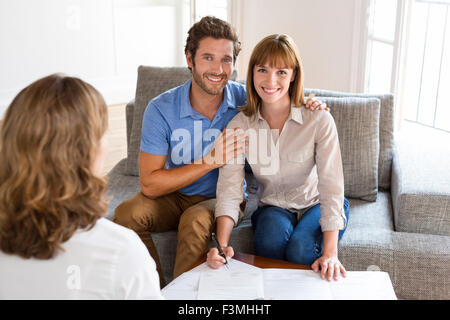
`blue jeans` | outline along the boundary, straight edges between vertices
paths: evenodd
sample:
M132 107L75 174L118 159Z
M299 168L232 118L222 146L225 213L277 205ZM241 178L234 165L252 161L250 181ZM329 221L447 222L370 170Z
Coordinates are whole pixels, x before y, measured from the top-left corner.
M269 206L259 207L253 214L251 219L254 232L254 240L255 254L261 256L276 259L285 260L299 264L310 265L322 255L323 243L323 236L319 222L321 216L319 203L305 212L299 221L297 221L297 214L275 206ZM349 209L348 199L344 198L344 209L347 220L347 224L344 229L339 231L339 238L340 240L348 225Z

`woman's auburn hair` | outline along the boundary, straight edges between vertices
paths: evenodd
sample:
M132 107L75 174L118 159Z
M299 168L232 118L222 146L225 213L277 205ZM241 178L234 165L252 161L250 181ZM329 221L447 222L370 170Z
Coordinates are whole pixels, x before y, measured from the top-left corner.
M254 86L254 70L255 66L261 66L267 64L271 67L286 67L294 70L295 74L294 81L290 83L289 93L291 102L295 103L295 107L299 107L305 103L304 99L303 84L303 68L298 49L291 37L285 34L275 34L264 37L255 47L251 55L248 67L246 84L247 98L247 103L239 109L247 116L256 116L261 100Z
M69 239L80 228L88 230L95 226L96 221L106 213L108 204L104 196L107 189L107 182L93 173L93 166L100 143L108 125L107 107L101 94L93 87L80 79L54 74L38 80L22 90L14 99L7 109L0 133L0 249L5 253L18 255L24 258L50 259L62 248L61 244Z

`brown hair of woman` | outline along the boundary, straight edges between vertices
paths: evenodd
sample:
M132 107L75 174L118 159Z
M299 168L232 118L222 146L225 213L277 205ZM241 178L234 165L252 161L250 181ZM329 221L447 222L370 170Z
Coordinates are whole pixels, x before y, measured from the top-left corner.
M107 201L104 196L107 189L107 181L97 175L94 168L97 153L108 124L107 109L104 99L96 89L80 79L57 74L53 74L38 80L23 89L14 99L6 111L0 134L0 250L8 254L15 254L25 258L50 259L62 248L61 244L69 239L79 229L91 229L99 218L107 212Z
M246 84L247 94L247 104L239 109L247 116L255 116L258 110L261 100L254 86L253 76L255 66L261 66L267 63L271 67L275 67L290 68L294 70L295 74L295 80L290 84L289 94L292 102L298 107L305 104L303 88L303 71L302 62L296 45L291 37L285 34L272 34L267 36L258 43L253 50L249 62Z

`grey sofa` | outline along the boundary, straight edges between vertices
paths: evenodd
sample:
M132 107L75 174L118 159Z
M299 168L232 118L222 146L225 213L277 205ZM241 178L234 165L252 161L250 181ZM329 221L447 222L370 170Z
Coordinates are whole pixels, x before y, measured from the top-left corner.
M381 270L389 273L397 296L402 299L450 299L450 179L449 170L431 170L419 164L422 160L419 151L398 144L394 138L394 100L391 94L375 95L346 93L311 89L305 89L305 96L314 93L329 105L338 129L343 160L346 196L349 200L351 209L347 230L339 243L339 258L347 270ZM112 219L116 207L124 200L140 191L137 162L143 113L149 101L160 93L183 83L191 76L188 68L161 68L141 66L138 71L138 79L135 99L126 105L127 137L127 157L119 162L109 173L109 188L108 195L112 197L107 218ZM253 253L253 234L250 218L257 206L260 187L247 166L246 170L247 190L249 197L244 220L232 231L231 244L236 252ZM171 281L175 256L177 231L151 234L158 250L166 280ZM417 168L424 168L425 173L421 174ZM436 167L441 164L434 158Z

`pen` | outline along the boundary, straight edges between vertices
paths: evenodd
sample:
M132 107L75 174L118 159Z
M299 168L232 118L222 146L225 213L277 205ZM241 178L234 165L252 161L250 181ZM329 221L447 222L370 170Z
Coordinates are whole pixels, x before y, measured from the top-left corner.
M212 233L212 239L215 241L217 249L218 249L220 256L222 256L225 260L225 265L228 269L229 265L228 267L228 262L224 253L222 250L222 249L215 235L215 233Z

